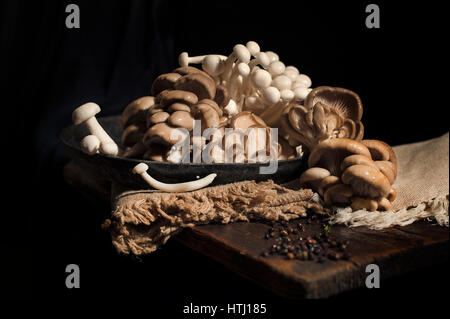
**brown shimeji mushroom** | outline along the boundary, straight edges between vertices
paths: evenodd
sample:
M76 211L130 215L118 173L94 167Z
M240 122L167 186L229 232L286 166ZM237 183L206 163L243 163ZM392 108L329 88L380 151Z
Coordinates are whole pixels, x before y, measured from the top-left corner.
M223 117L222 107L213 100L217 97L222 103L227 100L226 88L217 89L214 80L206 73L193 67L185 66L175 70L171 73L163 74L156 78L152 86L152 93L156 97L145 97L132 102L125 110L122 116L122 121L125 129L122 136L122 142L124 146L129 147L123 155L127 157L140 157L151 160L177 162L181 161L181 150L173 145L183 141L194 128L194 120L201 120L202 130L227 124L228 119ZM219 97L216 94L220 91Z
M362 139L364 132L364 128L361 122L363 111L362 103L358 95L352 91L342 88L338 88L326 86L322 86L314 89L307 95L304 105L293 105L284 116L283 126L290 138L306 147L310 152L322 141L333 138L346 138L358 140Z
M392 208L391 202L396 199L396 191L392 186L397 174L396 156L391 147L384 142L373 140L356 141L348 138L335 138L320 142L311 153L308 162L310 168L303 173L300 178L301 185L313 188L322 195L326 204L338 206L345 205L351 205L353 209L381 210L388 210Z

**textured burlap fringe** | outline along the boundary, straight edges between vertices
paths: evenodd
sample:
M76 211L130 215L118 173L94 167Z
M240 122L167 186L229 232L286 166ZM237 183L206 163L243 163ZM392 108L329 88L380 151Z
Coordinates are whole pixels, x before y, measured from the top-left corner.
M382 212L378 211L374 212L369 212L365 210L352 211L350 207L336 209L336 214L331 217L330 222L332 224L344 224L350 227L367 226L368 228L378 230L395 226L405 226L422 219L427 219L430 221L435 221L441 226L449 227L449 200L448 195L444 196L441 196L426 202L424 202L414 207L402 209L397 211Z
M121 195L117 200L116 207L112 214L112 221L110 226L113 244L118 251L127 254L132 253L136 255L151 253L166 242L170 237L184 228L214 222L225 224L238 221L261 220L288 220L306 215L307 208L320 214L329 214L317 201L317 196L309 189L294 190L278 185L271 181L257 183L253 181L246 181L221 186L211 187L192 192L182 193L171 193L132 191Z

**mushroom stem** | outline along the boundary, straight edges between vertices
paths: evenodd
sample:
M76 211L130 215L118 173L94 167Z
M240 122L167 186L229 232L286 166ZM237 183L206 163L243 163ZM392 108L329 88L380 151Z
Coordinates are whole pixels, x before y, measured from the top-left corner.
M97 136L97 137L100 141L100 145L108 145L108 151L104 154L111 155L117 155L118 153L118 147L117 145L112 139L104 130L100 124L98 122L95 116L85 121L86 126L91 134ZM103 150L102 146L100 149Z
M152 177L147 173L148 167L145 163L140 163L134 167L132 171L134 174L138 174L153 188L167 192L185 192L192 191L203 188L210 184L214 180L217 175L215 173L207 175L206 177L194 181L181 183L169 184L158 181Z
M94 114L100 113L100 108L96 103L89 102L75 109L72 114L74 124L77 125L83 123L85 123L91 135L95 135L100 141L100 151L105 154L114 156L117 155L119 150L117 145L112 139L104 130L98 122Z

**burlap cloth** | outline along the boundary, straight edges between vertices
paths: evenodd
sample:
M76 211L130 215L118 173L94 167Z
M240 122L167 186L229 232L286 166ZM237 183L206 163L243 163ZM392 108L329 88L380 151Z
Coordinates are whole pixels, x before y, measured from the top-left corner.
M449 133L427 141L397 146L393 148L398 158L398 176L394 186L397 190L397 197L393 204L393 212L380 212L354 211L349 207L342 209L336 209L337 213L331 218L331 223L342 223L352 227L359 226L367 226L373 229L381 229L397 225L402 226L410 224L419 219L429 218L437 221L440 225L449 226L449 217L448 213L449 201Z
M127 254L132 253L138 255L152 252L165 243L170 237L184 228L213 222L222 223L260 219L267 220L287 220L304 216L308 210L321 214L331 213L321 205L320 198L309 189L300 189L295 182L281 186L270 181L259 183L252 181L245 181L226 185L205 188L197 191L184 193L165 193L152 190L124 190L113 184L113 208L111 221L107 225L111 231L113 244L118 251ZM449 161L449 133L441 137L423 142L398 146L394 148L398 158L399 175L395 185L398 195L392 212L382 212L352 211L350 207L335 209L335 214L330 218L330 223L341 223L351 226L366 226L376 229L409 224L419 219L430 218L448 227Z

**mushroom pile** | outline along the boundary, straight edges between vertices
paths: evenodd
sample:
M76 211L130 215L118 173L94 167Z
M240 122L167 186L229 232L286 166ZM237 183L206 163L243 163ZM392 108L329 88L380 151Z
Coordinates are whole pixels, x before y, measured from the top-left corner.
M323 198L326 205L333 206L351 205L354 210L364 209L372 211L379 210L391 210L391 203L396 197L396 190L392 187L397 175L397 160L394 152L388 144L377 140L366 140L358 141L346 138L333 138L319 143L310 154L308 161L309 168L300 176L300 185L316 190Z
M158 76L153 83L150 96L142 97L129 104L122 113L122 124L124 128L122 143L127 149L121 156L176 163L180 163L192 153L194 163L196 150L203 152L207 146L207 155L202 161L208 163L263 161L296 158L296 150L281 136L276 136L278 142L276 147L270 145L271 128L257 113L257 109L251 109L247 101L247 108L242 110L246 100L257 97L252 106L262 110L262 106L273 105L281 101L286 101L284 93L282 99L278 90L281 86L279 77L289 79L290 86L300 87L295 80L302 80L305 85L310 85L310 79L304 75L300 76L294 67L286 69L274 52L260 52L256 42L250 41L247 46L237 45L230 56L210 55L199 57L188 57L187 53L182 53L179 58L180 67L169 73ZM278 101L273 99L268 102L262 98L265 87L261 85L260 81L274 82L279 88L268 86L269 91L277 91ZM241 133L231 143L226 144L225 133L226 128L230 128ZM178 144L190 135L190 154L183 153ZM227 158L227 148L236 150L238 147L242 149L241 153L236 152L232 158ZM209 147L203 133L210 128L215 129L209 136ZM263 133L251 131L249 135L241 138L248 130L255 128L264 129ZM195 119L200 121L199 134L195 134ZM245 79L243 69L249 70L248 77L255 72L259 74ZM189 63L201 63L203 70L190 66ZM260 68L258 64L265 65L271 73ZM250 145L256 145L256 149L249 151ZM259 156L264 149L267 156ZM266 118L272 123L272 116ZM255 58L250 61L251 53ZM194 137L190 134L194 130ZM276 152L269 151L276 148ZM277 76L272 80L272 75ZM283 107L277 104L278 108Z
M301 185L315 189L323 198L326 204L332 206L351 205L354 209L381 210L390 210L397 193L392 186L397 176L397 166L395 154L390 146L378 140L364 140L364 127L362 123L363 107L360 97L354 92L347 89L327 86L311 88L311 79L293 66L286 66L273 51L262 51L256 42L250 41L245 44L236 44L229 56L214 54L190 57L186 51L179 55L179 67L171 72L158 76L151 86L151 96L144 96L132 102L124 109L121 119L124 130L121 141L126 150L119 150L117 146L107 135L94 117L101 109L94 103L88 103L77 108L72 115L75 124L85 123L91 133L81 141L81 148L88 154L103 153L109 155L177 163L185 162L204 163L244 163L289 159L307 154L309 168L300 177ZM191 65L196 63L201 69Z

